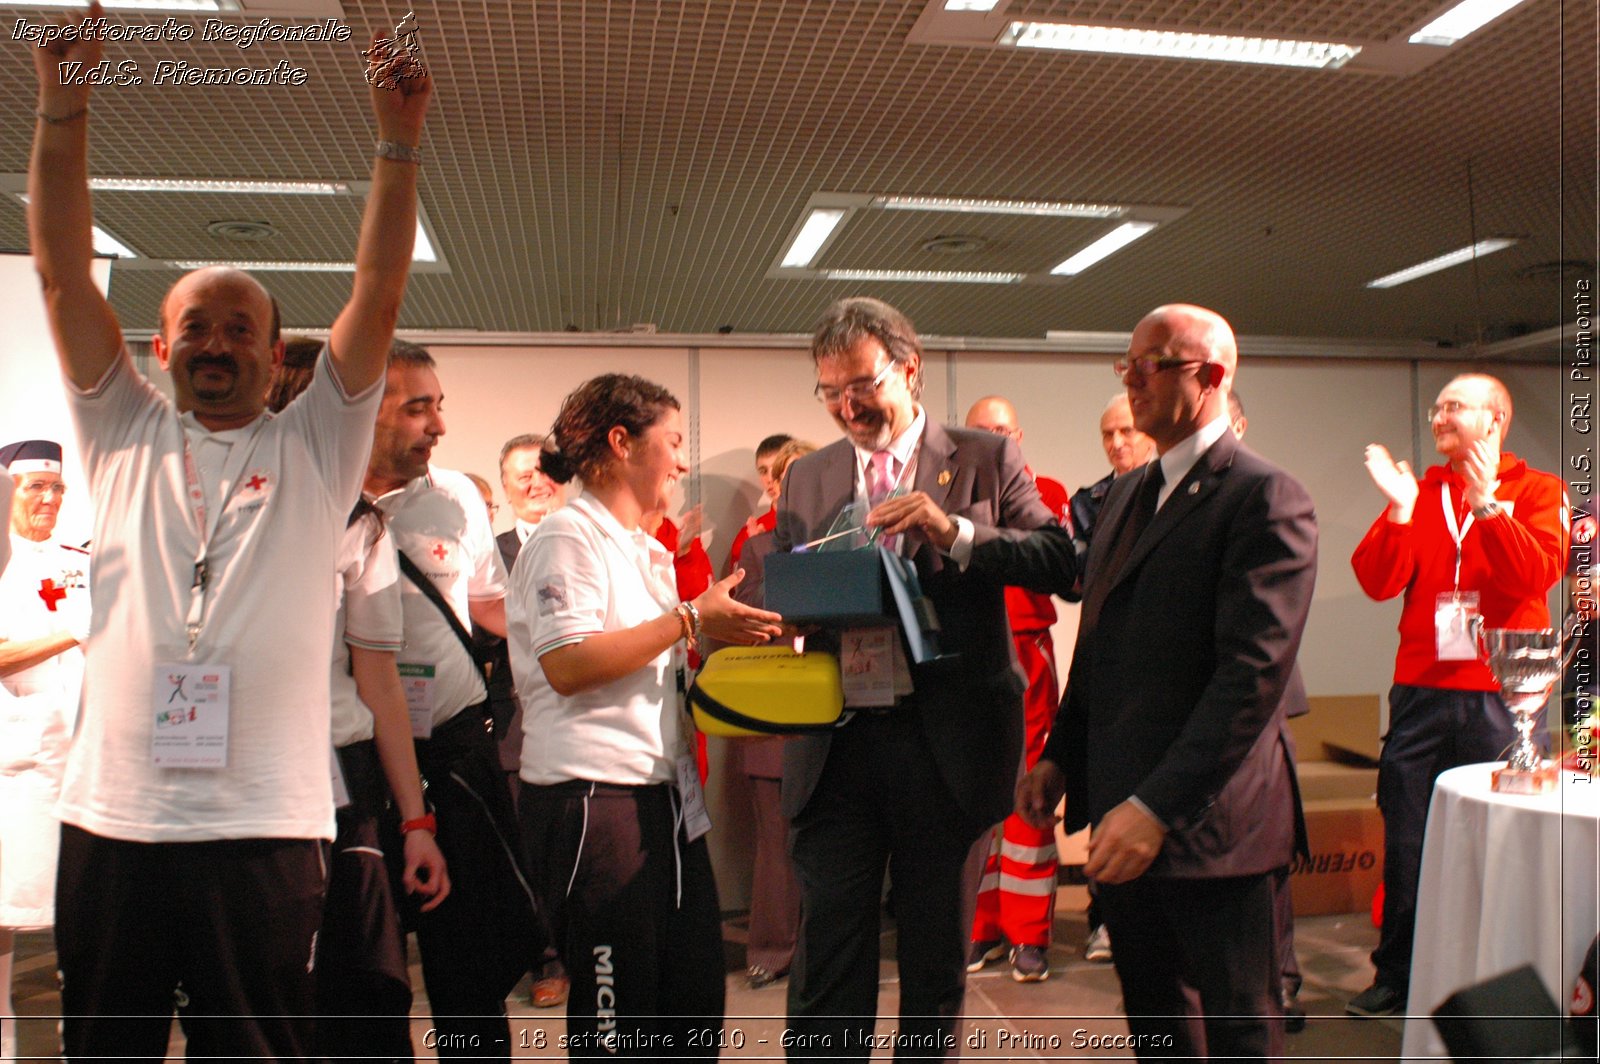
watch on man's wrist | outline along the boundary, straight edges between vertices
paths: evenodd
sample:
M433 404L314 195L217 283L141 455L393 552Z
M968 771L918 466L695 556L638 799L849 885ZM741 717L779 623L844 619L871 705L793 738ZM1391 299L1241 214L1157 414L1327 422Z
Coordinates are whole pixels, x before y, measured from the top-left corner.
M1487 520L1496 518L1505 512L1503 507L1496 500L1492 498L1483 504L1472 508L1472 514L1476 520Z

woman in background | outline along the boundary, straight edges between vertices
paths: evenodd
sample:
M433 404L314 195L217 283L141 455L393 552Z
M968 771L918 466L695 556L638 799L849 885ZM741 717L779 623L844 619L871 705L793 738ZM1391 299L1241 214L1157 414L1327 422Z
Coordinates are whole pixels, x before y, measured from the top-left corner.
M738 766L750 780L755 844L745 976L750 989L760 989L788 975L795 949L800 915L800 893L797 875L787 850L788 821L781 812L780 791L784 736L737 740L733 745ZM764 559L775 547L773 531L763 530L747 539L741 555L746 576L733 593L741 601L754 606L764 601ZM818 449L813 443L792 439L782 445L770 461L771 497L775 513L784 473L791 462Z

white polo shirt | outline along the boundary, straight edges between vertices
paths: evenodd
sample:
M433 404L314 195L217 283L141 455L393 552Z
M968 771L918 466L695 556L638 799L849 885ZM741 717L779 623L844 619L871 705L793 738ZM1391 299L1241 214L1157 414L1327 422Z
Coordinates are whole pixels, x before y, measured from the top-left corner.
M377 515L369 511L346 528L339 549L339 604L335 622L336 641L333 649L331 678L332 742L336 748L375 737L373 714L360 698L350 668L349 646L396 654L403 648L403 635L400 573L393 536L384 531Z
M601 633L628 629L661 616L678 604L672 553L642 530L627 530L591 494L585 494L544 519L519 556L508 601L508 639L516 687L524 708L524 738L520 777L531 784L549 784L576 779L628 785L674 781L676 759L689 751L676 675L683 662L681 643L661 653L646 666L603 686L570 696L559 695L550 686L537 659L544 654Z
M177 842L256 837L332 838L334 825L328 754L330 742L327 658L333 639L335 552L365 472L383 382L380 377L362 396L346 396L324 351L307 391L276 417L267 415L243 429L208 433L142 378L124 351L93 389L66 388L96 509L93 532L99 561L92 575L93 629L88 647L83 714L68 764L58 811L63 821L104 836L134 841ZM153 686L157 663L183 659L192 572L202 535L185 485L185 438L190 439L207 499L227 501L208 549L211 570L206 616L194 660L228 664L232 674L226 768L157 768L150 757L155 714Z
M469 601L501 599L506 593L506 573L480 493L464 473L431 467L427 474L372 501L387 514L389 532L399 547L438 588L465 629L471 630ZM403 664L431 665L436 670L432 722L436 727L487 696L478 668L439 610L403 573L400 580L405 639L398 660Z

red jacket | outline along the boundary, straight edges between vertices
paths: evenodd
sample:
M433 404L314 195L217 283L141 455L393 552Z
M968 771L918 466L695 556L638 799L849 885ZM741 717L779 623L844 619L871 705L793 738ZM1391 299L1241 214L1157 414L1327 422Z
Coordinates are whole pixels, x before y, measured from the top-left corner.
M1007 587L1005 593L1008 618L1014 634L1035 633L1048 630L1058 618L1052 598L1048 595L1037 594L1018 587ZM1071 530L1069 495L1063 485L1053 479L1033 475L1043 502L1061 526Z
M728 573L738 566L745 543L753 535L747 523L740 528L731 546L729 558ZM776 524L776 509L775 505L756 518L756 534L774 531Z
M1382 513L1356 549L1351 562L1360 585L1371 598L1382 601L1404 593L1394 681L1406 685L1463 690L1498 690L1499 685L1482 661L1436 661L1434 618L1437 596L1454 588L1455 546L1444 517L1443 490L1448 484L1459 528L1468 513L1463 482L1448 466L1432 466L1425 471L1411 522L1398 525ZM1551 624L1545 597L1561 575L1568 545L1564 488L1558 477L1531 468L1508 452L1501 458L1497 499L1510 513L1485 521L1473 521L1462 540L1460 589L1480 593L1480 611L1488 628L1547 628Z

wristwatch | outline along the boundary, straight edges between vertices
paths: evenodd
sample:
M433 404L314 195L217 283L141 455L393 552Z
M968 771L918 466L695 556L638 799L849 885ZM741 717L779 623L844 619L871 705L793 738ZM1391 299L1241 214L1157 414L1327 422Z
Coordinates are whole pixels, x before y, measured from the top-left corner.
M1505 512L1503 507L1496 500L1492 499L1480 507L1474 507L1472 511L1474 518L1478 520L1488 520L1498 517Z

